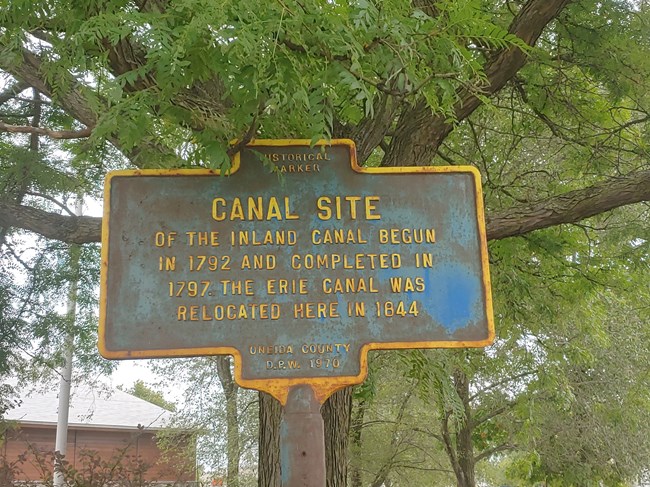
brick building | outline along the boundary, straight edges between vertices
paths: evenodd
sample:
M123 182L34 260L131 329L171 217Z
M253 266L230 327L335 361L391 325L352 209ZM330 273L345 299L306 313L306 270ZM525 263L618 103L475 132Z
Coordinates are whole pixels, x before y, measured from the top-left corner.
M79 389L73 392L69 416L67 451L64 460L69 471L99 481L125 483L132 482L134 478L145 482L184 485L192 485L196 476L195 460L191 450L190 435L178 433L170 437L170 430L165 427L170 417L170 412L155 405L118 390L108 393ZM56 392L46 392L25 396L20 406L7 412L5 419L10 421L10 428L0 446L0 466L4 464L5 483L9 479L17 481L39 481L51 474L56 429L58 400ZM164 455L159 446L163 435L171 449L166 447Z

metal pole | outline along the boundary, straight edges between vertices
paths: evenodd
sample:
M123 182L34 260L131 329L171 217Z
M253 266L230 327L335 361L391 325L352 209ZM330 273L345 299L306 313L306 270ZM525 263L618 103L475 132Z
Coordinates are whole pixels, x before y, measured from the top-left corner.
M69 331L64 344L64 362L60 374L59 394L57 424L55 440L55 453L53 483L54 487L62 487L65 483L62 461L67 452L67 438L68 428L70 395L72 372L72 364L74 344L74 335ZM71 323L75 320L78 289L78 283L76 279L71 281L68 296L66 314ZM82 196L78 196L75 207L75 212L77 216L82 216L83 200ZM74 256L74 250L71 250L71 266L74 273L79 269L79 258Z
M62 368L59 389L58 413L55 443L55 454L53 483L54 487L62 487L65 483L62 461L67 452L67 434L69 414L69 404L71 383L73 346L70 335L66 339L65 362ZM71 302L69 300L68 305L69 314Z
M289 391L287 400L283 413L280 425L280 456L282 487L325 487L326 483L324 432L324 425L320 410L321 404L317 399L311 386L305 384L292 387Z

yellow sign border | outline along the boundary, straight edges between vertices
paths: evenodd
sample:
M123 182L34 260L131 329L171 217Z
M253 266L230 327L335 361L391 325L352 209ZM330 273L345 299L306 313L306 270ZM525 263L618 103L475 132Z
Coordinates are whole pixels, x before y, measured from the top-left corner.
M358 164L354 141L347 139L332 139L331 141L319 140L314 146L347 146L350 153L351 168L356 172L370 174L441 173L472 173L474 180L480 247L480 255L483 272L482 279L488 325L488 338L478 341L389 342L363 344L360 353L360 373L355 376L255 379L246 379L241 376L242 356L240 351L232 347L206 347L202 348L125 351L111 351L106 348L106 303L108 259L108 248L111 181L113 177L126 176L181 176L185 175L200 176L221 175L220 171L208 169L143 169L111 171L105 178L102 233L99 320L99 338L98 347L101 355L108 359L166 358L228 354L234 357L235 380L240 386L266 392L285 405L290 387L301 384L309 384L322 404L333 392L348 386L362 383L367 375L368 367L367 353L371 350L434 348L476 348L491 345L495 337L489 265L480 173L474 166L417 166L395 167L363 167ZM259 139L248 142L247 147L263 146L267 147L312 146L311 140L305 139ZM234 155L228 176L236 173L240 166L240 152Z

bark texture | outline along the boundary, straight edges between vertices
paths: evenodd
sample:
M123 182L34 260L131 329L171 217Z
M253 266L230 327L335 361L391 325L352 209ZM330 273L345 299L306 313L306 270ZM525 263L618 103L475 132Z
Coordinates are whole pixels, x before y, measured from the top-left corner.
M472 413L470 402L469 380L466 374L462 370L458 370L454 373L453 382L458 396L462 403L465 417L456 434L456 455L457 467L453 469L457 475L457 483L458 487L475 487L476 483L475 476L475 467L472 437L473 425Z
M487 215L487 234L489 240L496 240L512 236L522 235L531 231L565 223L573 223L618 207L650 200L650 170L644 170L617 178L612 178L603 183L544 199L528 205L520 205L505 211Z
M233 378L231 368L231 357L226 355L216 357L218 375L223 389L226 400L227 452L227 485L233 487L239 487L239 460L241 456L238 410L238 387Z
M356 451L361 451L362 441L362 436L364 419L368 404L366 400L361 400L353 412L351 421L350 438ZM362 487L362 480L361 471L358 466L354 466L350 475L351 487Z
M48 238L65 242L80 244L101 241L101 218L84 216L66 216L7 201L0 201L0 227L16 227L31 231Z
M347 486L348 450L349 432L351 420L352 406L352 388L348 387L334 393L324 404L321 411L324 421L327 487L343 487Z
M279 402L267 393L259 392L259 421L258 444L259 453L258 476L258 487L281 487L280 452L280 432L281 406Z
M470 402L469 381L465 373L460 370L456 370L453 375L453 383L459 398L463 406L464 418L452 418L452 410L445 411L441 423L440 436L457 483L457 487L475 487L476 483L474 470L475 460L473 453L472 432L472 420Z

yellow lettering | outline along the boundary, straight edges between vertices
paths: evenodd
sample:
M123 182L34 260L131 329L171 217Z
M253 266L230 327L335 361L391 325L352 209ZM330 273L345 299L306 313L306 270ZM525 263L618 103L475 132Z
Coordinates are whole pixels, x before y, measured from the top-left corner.
M292 214L290 208L290 198L287 196L285 196L284 199L285 214L285 218L288 220L294 220L299 219L299 215L295 214Z
M358 210L359 203L363 201L364 212L363 217L368 220L377 220L382 217L377 210L377 204L380 200L380 196L367 196L363 197L350 195L346 196L336 196L332 198L327 196L322 196L317 199L316 205L318 210L317 215L319 219L324 220L336 219L341 220L345 216L349 216L350 219L355 220L360 217Z
M260 195L256 200L253 196L248 198L248 220L252 221L253 219L259 220L263 220L263 200Z
M192 321L199 321L198 313L199 309L199 305L191 305L189 308L190 312L190 316L189 320Z
M244 212L242 204L240 198L236 197L233 200L232 207L230 213L230 220L234 220L236 219L240 220L244 220Z
M294 308L294 318L298 319L299 318L309 319L334 317L335 318L340 317L338 309L338 302L334 301L327 303L320 302L316 303L311 302L301 303L294 303L293 310Z
M177 320L180 321L187 321L187 307L183 305L181 305L177 307Z
M285 196L281 203L276 196L269 197L267 204L261 195L256 197L248 197L243 201L238 197L234 197L230 202L223 198L219 197L212 200L212 217L215 221L234 220L258 221L267 220L295 220L299 219L299 214L292 213L290 196Z
M360 200L361 202L361 197L357 196L348 196L344 199L350 203L350 216L353 220L357 218L357 204Z
M269 204L267 212L266 220L270 220L273 218L277 220L282 220L282 216L278 202L276 197L270 197Z
M320 211L317 214L318 218L322 220L327 220L331 219L332 214L330 209L327 205L331 204L331 200L328 196L323 196L318 198L317 203L317 207Z
M365 198L365 218L368 220L377 220L381 219L381 215L378 213L374 213L377 209L376 205L373 204L373 202L379 202L380 198L379 196L369 196Z
M222 221L226 219L226 212L219 209L220 206L225 206L226 202L224 198L214 198L212 204L212 218L217 221Z

